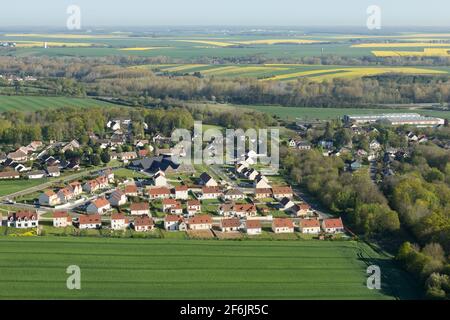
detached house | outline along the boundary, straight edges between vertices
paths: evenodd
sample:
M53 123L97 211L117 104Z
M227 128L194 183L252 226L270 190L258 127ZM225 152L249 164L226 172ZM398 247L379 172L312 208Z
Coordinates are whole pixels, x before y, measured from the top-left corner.
M40 205L50 206L54 206L59 204L60 202L60 200L57 194L51 190L47 190L39 196L38 200Z
M222 219L220 223L220 227L222 232L232 232L239 231L241 224L240 220L237 218L232 218L228 219Z
M139 203L132 203L130 206L130 211L131 215L140 216L149 214L149 203L145 202L141 202Z
M134 228L136 232L143 232L150 231L154 229L154 222L152 218L151 218L147 215L142 215L144 216L136 217L134 223Z
M163 199L162 204L164 213L169 211L173 208L180 206L182 206L174 199Z
M226 200L238 200L245 199L245 194L241 191L238 189L231 189L224 192L223 198Z
M324 219L322 222L322 229L327 233L340 233L344 232L344 226L342 221L341 218L338 218L334 219Z
M167 186L167 180L164 172L160 171L158 171L155 175L154 173L153 179L154 185L158 187L163 187Z
M258 235L262 233L262 229L261 224L259 220L246 220L243 227L244 231L245 232L250 235Z
M182 186L176 186L174 189L175 197L176 199L187 200L188 198L188 187L184 185L180 185Z
M261 175L258 175L254 181L254 187L257 189L271 188L271 187L268 180L265 176Z
M187 225L190 230L210 230L212 227L212 218L208 215L199 215L188 219Z
M234 216L235 217L252 217L257 215L257 210L255 205L253 204L222 204L219 208L219 214L228 217Z
M272 189L273 197L278 200L285 198L293 199L293 191L291 187L289 186L285 186L283 187L273 187Z
M73 194L76 196L78 196L82 194L83 190L81 183L77 181L70 183L69 186L72 190Z
M191 200L187 201L187 212L188 216L193 216L196 214L201 212L201 205L200 201L196 200Z
M170 198L171 194L170 189L169 189L165 187L158 187L156 188L152 188L148 189L148 194L150 199L166 199Z
M51 166L47 167L47 175L50 177L59 177L60 175L60 170L58 166Z
M213 199L217 199L222 196L223 192L221 191L219 187L208 187L204 186L206 187L202 187L202 194L201 199L204 200Z
M129 185L125 186L124 192L126 196L131 197L137 197L139 193L138 192L138 187L134 184Z
M175 215L167 215L164 220L164 226L165 230L170 231L185 231L187 230L187 226L185 222L183 217Z
M79 230L80 229L100 229L102 226L101 216L97 214L93 214L95 215L80 215L78 219Z
M129 220L125 215L121 214L112 214L111 217L111 229L114 230L125 230L129 225Z
M255 189L255 199L262 199L271 198L272 196L272 190L269 188L259 188Z
M291 219L281 218L275 218L272 223L272 231L275 233L293 233L294 231L294 225L292 220Z
M22 228L20 229L29 228L34 228L38 226L38 217L37 213L35 213L27 211L18 211L20 212L13 213L8 215L7 220L7 226L13 228Z
M0 172L0 180L7 180L14 179L18 179L20 178L20 174L14 171L10 172Z
M285 197L280 201L281 209L286 211L294 207L295 207L295 203L289 198Z
M297 204L291 208L291 211L293 215L299 217L304 216L308 216L314 213L314 212L309 204L303 203L301 204Z
M118 189L111 193L111 194L109 198L109 201L112 206L117 207L121 206L127 203L127 199L126 195L120 190Z
M54 212L53 217L53 226L55 227L59 227L64 228L72 225L72 219L71 215L66 212Z
M111 209L111 205L109 201L104 198L98 198L90 203L86 210L87 213L90 214L104 214Z
M7 158L13 160L11 161L20 162L26 162L28 159L27 153L24 152L20 150L18 150L18 151L10 153L7 156Z
M60 203L66 203L73 199L75 196L72 190L73 189L69 187L65 187L67 188L60 189L57 194L60 201Z
M218 183L207 173L205 172L200 175L200 184L207 187L217 187L218 185Z
M89 193L93 193L100 189L100 187L96 180L89 180L91 181L87 181L83 186L83 190Z
M319 234L321 230L319 220L315 219L302 219L301 221L300 219L299 228L300 232L306 234Z

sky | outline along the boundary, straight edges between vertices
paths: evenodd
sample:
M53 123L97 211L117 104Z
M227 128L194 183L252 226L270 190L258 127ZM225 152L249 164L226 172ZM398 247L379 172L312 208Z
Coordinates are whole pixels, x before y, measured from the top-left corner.
M64 28L68 17L66 10L69 5L78 5L81 10L81 18L82 26L96 27L117 26L205 26L209 25L250 26L365 26L368 16L366 12L369 5L378 5L381 9L382 26L390 27L403 26L450 26L450 0L445 0L0 0L0 27L13 27L24 26Z

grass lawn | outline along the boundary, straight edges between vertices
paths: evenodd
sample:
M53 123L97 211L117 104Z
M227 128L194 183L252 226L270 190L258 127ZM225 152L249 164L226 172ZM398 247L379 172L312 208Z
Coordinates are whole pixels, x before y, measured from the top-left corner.
M132 170L124 168L119 168L121 169L114 170L114 173L115 177L120 178L151 178L139 172Z
M336 241L233 241L134 239L31 237L21 238L3 237L0 241L0 299L196 299L370 299L417 298L419 294L411 279L394 264L391 258L380 255L363 243ZM369 290L366 286L366 267L373 264L379 265L382 271L382 290ZM81 269L81 290L67 290L66 285L66 267L77 264Z
M4 196L30 188L45 183L49 180L45 179L37 179L35 180L16 180L0 181L0 196Z

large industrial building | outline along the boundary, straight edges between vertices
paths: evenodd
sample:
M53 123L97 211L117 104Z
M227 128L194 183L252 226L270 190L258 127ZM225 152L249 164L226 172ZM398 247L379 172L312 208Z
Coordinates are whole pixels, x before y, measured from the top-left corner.
M384 122L388 123L392 125L412 125L422 127L429 127L441 125L445 123L445 119L423 116L416 113L394 113L390 114L366 115L345 115L344 120L346 123L363 124L367 123Z

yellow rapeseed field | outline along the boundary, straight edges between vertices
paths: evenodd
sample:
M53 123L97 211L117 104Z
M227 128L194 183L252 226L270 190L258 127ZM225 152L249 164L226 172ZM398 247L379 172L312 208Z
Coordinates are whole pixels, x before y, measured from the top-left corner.
M353 45L350 47L357 48L395 48L400 47L398 48L405 47L450 47L450 43L443 43L421 42L402 42L400 43L368 43Z
M174 41L183 42L188 42L193 43L210 45L220 47L226 47L235 45L234 43L228 42L215 41L205 40L176 40Z
M425 48L424 51L372 51L373 54L378 57L392 57L413 56L421 57L426 56L450 56L449 52L450 48L449 49L435 48Z

